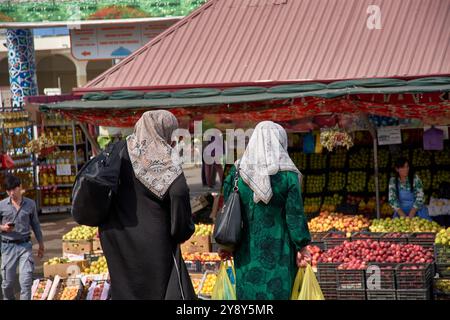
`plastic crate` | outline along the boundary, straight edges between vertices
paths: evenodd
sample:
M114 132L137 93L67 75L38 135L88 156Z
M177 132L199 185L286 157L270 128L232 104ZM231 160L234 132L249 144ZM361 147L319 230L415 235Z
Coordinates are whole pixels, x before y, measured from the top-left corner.
M389 290L370 290L368 289L366 290L367 300L396 300L397 298L396 291L395 289Z
M413 233L411 237L408 240L409 243L419 245L427 249L434 251L434 246L436 234L431 232L419 232L417 233Z
M193 273L202 272L202 266L200 262L201 261L195 260L191 261L187 260L189 261L185 261L185 264L189 273Z
M427 288L423 289L416 289L412 290L406 289L398 289L396 293L397 293L397 300L430 300L431 298L431 292L430 288Z
M434 256L435 254L435 260L436 264L450 264L450 247L448 246L435 245Z
M408 238L413 234L409 233L396 233L390 232L388 233L384 233L380 235L380 241L387 242L395 243L400 244L404 244L408 243ZM393 236L396 234L401 234L401 237L397 237Z
M342 244L346 241L349 241L350 239L346 237L346 234L342 232L338 232L330 231L323 239L325 246L325 250L328 250L333 248Z
M206 261L202 262L198 262L200 263L200 268L201 272L211 271L218 272L220 268L221 262L222 261Z
M325 300L337 300L337 292L336 283L334 282L319 282L320 287L324 296Z
M396 283L395 272L398 264L392 263L369 263L368 269L373 266L377 266L380 270L380 276L379 287L375 290L396 290ZM371 285L373 273L369 271L365 273L366 276L366 289Z
M436 271L440 276L441 277L450 277L450 264L436 264Z
M360 232L356 232L352 233L351 237L351 241L360 240L368 240L379 241L382 234L382 233L369 232L365 231L358 231Z
M341 289L337 289L337 292L338 300L367 300L366 297L366 290L362 289L358 290L351 290Z
M365 274L365 270L341 270L337 269L337 279L338 289L346 289L350 290L365 289L365 278L366 280Z
M325 251L325 246L324 242L312 242L308 245L312 246L316 246L322 250L323 251Z
M399 264L396 269L396 279L397 289L408 289L412 290L429 288L431 284L432 276L432 265L425 263L416 263L418 264L410 263L411 264L405 263L403 264ZM403 269L406 267L417 267L418 269L413 270L407 269Z
M318 263L317 266L317 277L320 283L321 282L326 282L330 283L331 282L335 284L336 287L337 278L336 269L341 263Z
M327 235L328 232L312 232L311 235L311 241L314 242L323 242L323 238Z

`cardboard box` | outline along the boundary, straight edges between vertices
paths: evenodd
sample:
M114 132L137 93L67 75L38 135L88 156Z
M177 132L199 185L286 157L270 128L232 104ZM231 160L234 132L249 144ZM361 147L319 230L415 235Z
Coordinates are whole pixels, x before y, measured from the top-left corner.
M100 239L96 238L94 239L93 240L93 252L96 253L104 251L102 249L102 248L101 244Z
M91 240L80 240L76 241L68 240L63 240L62 245L63 250L63 254L64 256L69 255L81 255L88 254L93 252L93 241Z
M210 204L204 196L197 196L190 201L191 208L191 212L194 213L195 213L205 208Z
M211 247L210 236L192 236L191 238L181 245L181 249L182 253L188 253L205 252L209 252L211 251Z
M72 261L67 263L51 265L44 265L43 270L44 268L44 277L48 278L51 277L59 276L64 278L67 277L73 277L81 273L81 272L84 268L88 266L86 259L81 261Z

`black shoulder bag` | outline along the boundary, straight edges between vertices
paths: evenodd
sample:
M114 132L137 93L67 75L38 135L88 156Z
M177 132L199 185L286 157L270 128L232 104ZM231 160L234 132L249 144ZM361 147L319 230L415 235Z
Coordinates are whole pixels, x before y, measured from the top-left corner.
M236 169L234 180L234 186L233 190L216 219L214 231L214 237L217 243L227 246L235 247L240 242L242 231L242 225L241 206L238 186L239 176L239 163Z
M77 223L90 226L99 226L106 218L109 212L113 195L118 190L121 161L121 152L126 146L126 141L120 141L110 145L98 155L86 163L78 173L74 185L72 193L72 216Z

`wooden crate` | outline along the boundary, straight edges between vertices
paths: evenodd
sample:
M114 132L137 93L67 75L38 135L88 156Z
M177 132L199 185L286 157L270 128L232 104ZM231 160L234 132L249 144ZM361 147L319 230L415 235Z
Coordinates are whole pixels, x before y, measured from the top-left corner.
M211 252L211 244L210 237L208 236L192 236L191 238L181 245L181 249L183 253L187 253L206 252Z
M91 240L80 240L76 241L68 240L63 240L62 245L63 255L80 255L89 254L93 252L93 241Z

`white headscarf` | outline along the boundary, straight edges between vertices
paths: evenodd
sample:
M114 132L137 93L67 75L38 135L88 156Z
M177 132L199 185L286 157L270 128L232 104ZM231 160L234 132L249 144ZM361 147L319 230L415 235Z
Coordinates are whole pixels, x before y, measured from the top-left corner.
M130 158L136 178L142 183L154 194L162 200L171 185L178 176L182 174L181 162L177 154L170 145L173 131L178 128L178 122L175 116L170 112L163 110L145 112L135 125L134 133L127 138L127 146Z
M270 176L275 174L279 171L290 171L298 173L300 182L301 182L301 174L289 156L287 151L288 143L287 134L283 127L271 121L263 121L256 126L248 145L240 162L239 169L240 175L245 182L254 192L254 203L261 201L268 204L273 195L270 180Z

